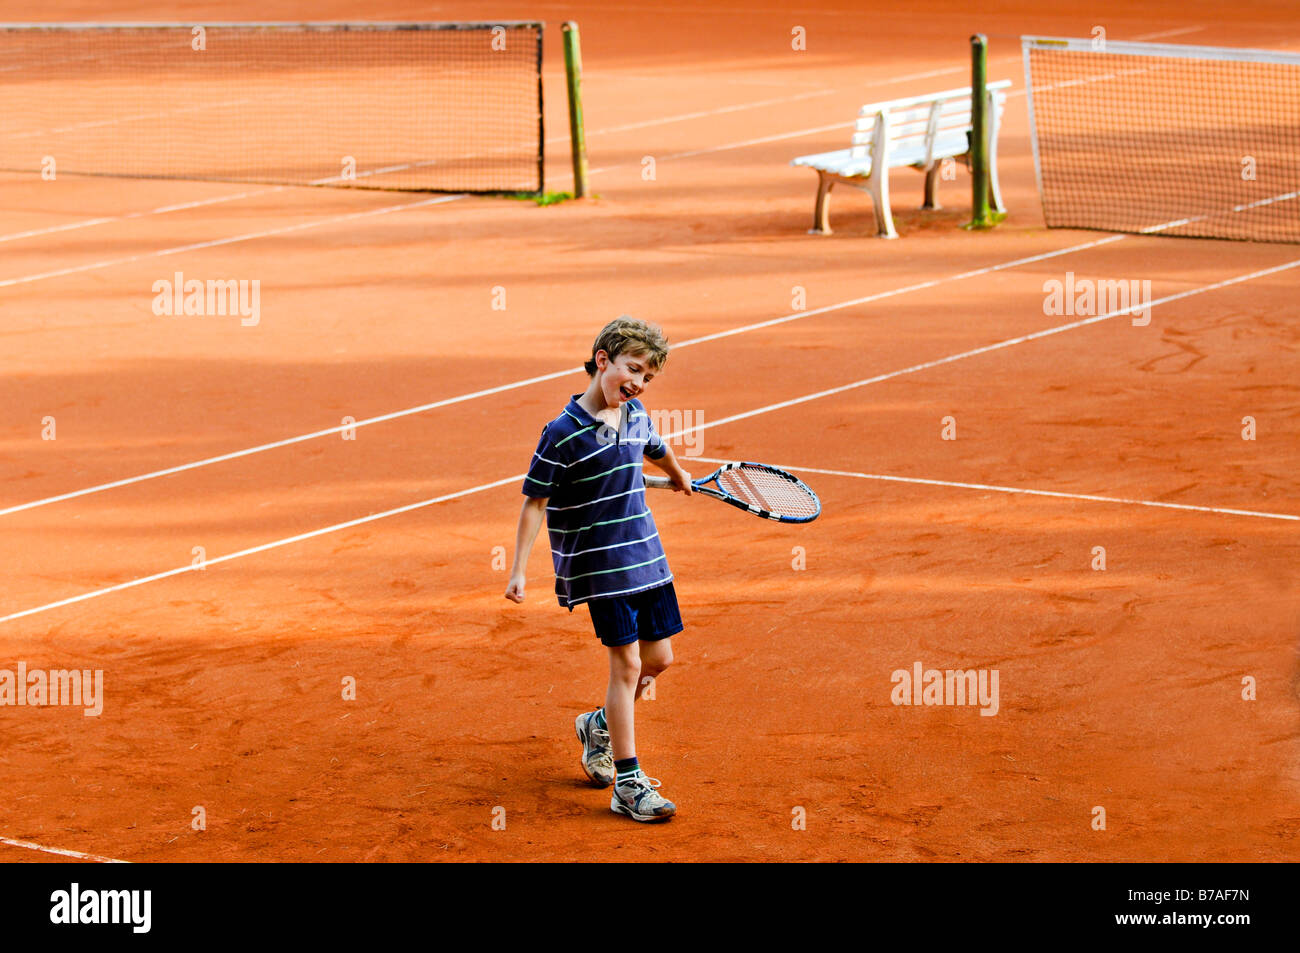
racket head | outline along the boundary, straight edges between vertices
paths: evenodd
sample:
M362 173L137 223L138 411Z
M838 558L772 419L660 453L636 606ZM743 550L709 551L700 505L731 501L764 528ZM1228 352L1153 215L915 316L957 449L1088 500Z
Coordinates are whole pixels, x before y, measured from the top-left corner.
M811 522L821 513L822 503L816 493L802 481L788 472L766 464L747 461L727 463L702 480L694 481L697 488L703 489L731 504L764 518L785 522L802 523Z

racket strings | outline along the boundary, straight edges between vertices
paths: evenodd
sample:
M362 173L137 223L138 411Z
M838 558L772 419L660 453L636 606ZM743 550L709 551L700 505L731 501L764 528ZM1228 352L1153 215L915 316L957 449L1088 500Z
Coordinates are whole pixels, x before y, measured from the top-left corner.
M796 517L808 516L816 513L818 509L817 501L802 486L786 477L761 468L743 466L722 472L716 480L723 490L736 498L774 514Z

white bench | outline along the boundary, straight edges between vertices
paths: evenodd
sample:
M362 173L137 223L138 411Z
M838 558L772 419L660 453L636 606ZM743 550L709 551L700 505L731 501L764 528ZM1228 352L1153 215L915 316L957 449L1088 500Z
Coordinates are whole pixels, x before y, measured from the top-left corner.
M965 157L969 166L972 97L970 87L862 106L849 149L794 158L791 165L811 167L819 176L812 234L829 234L829 195L835 183L843 183L866 191L872 196L879 238L897 238L890 207L888 169L907 166L926 173L924 210L937 208L937 186L943 159ZM997 175L997 138L1009 80L986 84L989 141L990 201L997 212L1004 212Z

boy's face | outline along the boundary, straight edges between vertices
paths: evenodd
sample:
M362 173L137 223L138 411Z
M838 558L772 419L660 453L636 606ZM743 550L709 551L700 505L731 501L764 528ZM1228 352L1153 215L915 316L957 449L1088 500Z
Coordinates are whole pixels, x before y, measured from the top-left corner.
M605 351L597 351L596 359L603 395L607 406L620 407L628 400L639 397L657 371L648 363L644 355L623 353L611 361Z

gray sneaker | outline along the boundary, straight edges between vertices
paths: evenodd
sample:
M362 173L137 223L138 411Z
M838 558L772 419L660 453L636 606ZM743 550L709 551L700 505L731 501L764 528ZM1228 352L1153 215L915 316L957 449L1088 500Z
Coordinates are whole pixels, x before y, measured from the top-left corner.
M611 800L611 810L641 822L656 822L667 821L675 815L676 809L675 805L661 796L655 789L662 783L657 779L647 777L643 774L639 774L616 785Z
M575 722L576 733L583 746L582 768L589 779L598 787L608 787L614 782L616 775L612 754L612 747L608 730L599 728L595 720L596 712L592 711L578 716Z

